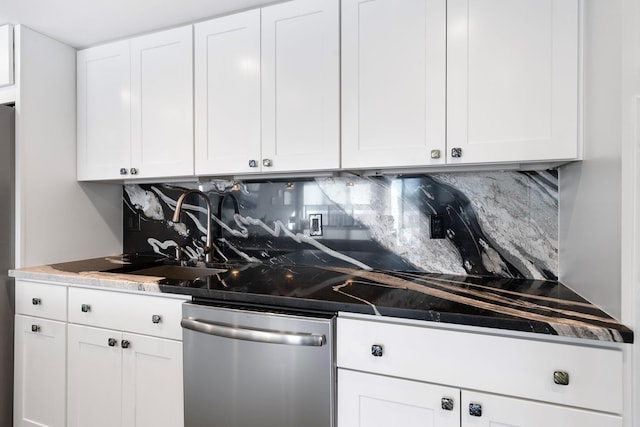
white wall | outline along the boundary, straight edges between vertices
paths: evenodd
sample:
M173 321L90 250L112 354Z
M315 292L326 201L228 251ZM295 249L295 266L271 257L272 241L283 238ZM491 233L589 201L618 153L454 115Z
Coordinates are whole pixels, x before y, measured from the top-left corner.
M584 0L584 126L584 160L561 167L559 171L559 252L560 280L616 318L621 318L621 251L620 247L621 231L621 93L622 40L621 25L622 13L621 0Z
M16 51L16 234L16 267L24 267L118 253L122 251L122 188L120 184L76 183L76 50L23 26L17 26L15 35Z

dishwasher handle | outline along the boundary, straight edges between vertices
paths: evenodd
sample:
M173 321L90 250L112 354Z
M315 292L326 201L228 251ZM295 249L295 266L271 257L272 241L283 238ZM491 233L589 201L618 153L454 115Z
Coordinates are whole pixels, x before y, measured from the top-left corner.
M258 342L290 345L303 346L314 346L319 347L326 344L326 335L303 333L284 332L244 328L240 328L227 325L210 322L199 319L184 318L180 321L182 327L196 332L228 338L242 340Z

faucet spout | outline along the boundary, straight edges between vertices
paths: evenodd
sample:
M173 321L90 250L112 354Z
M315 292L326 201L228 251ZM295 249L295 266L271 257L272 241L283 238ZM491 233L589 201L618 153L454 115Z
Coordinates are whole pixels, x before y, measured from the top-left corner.
M206 204L207 212L207 219L206 228L207 232L206 239L206 245L204 249L205 258L205 262L212 262L213 258L212 257L213 250L212 243L211 220L211 202L208 196L200 190L193 189L184 191L177 200L175 210L172 219L174 223L180 222L180 216L184 199L191 194L197 194L203 198Z

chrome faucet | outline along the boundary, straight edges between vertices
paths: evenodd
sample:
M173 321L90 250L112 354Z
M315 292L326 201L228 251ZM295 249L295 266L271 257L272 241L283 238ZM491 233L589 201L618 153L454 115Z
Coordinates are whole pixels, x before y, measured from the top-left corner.
M180 222L180 215L184 199L191 194L199 194L205 201L207 209L207 226L206 245L204 248L205 262L212 262L212 257L213 249L212 244L211 221L211 202L208 196L203 191L193 189L184 191L178 199L176 205L172 221L176 223ZM180 253L178 249L177 254ZM178 261L180 260L178 256Z

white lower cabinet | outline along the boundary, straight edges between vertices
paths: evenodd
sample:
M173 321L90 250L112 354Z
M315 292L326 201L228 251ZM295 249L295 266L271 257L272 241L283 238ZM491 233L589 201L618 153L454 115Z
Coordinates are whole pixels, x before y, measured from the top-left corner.
M338 427L380 427L388 425L450 427L544 427L548 426L579 427L622 427L622 352L620 348L583 342L579 345L530 339L523 337L509 337L470 331L457 331L430 327L419 322L404 323L400 320L389 321L361 316L340 315L337 324L338 410Z
M182 335L180 325L182 303L191 298L184 296L168 296L87 288L78 288L61 284L16 280L14 415L14 427L180 427L184 425Z
M618 416L580 409L560 406L547 403L530 401L469 391L462 391L462 427L545 427L549 426L582 427L622 427L622 418ZM477 415L471 415L472 411Z
M69 325L68 355L69 359L69 406L69 427L112 427L116 426L131 427L161 426L174 427L183 425L182 364L182 344L177 341L79 325Z
M70 288L68 302L68 411L69 427L180 427L184 424L183 395L182 346L180 324L182 299L91 289Z
M395 425L410 427L535 427L555 426L578 427L622 427L622 418L618 416L551 404L464 390L421 382L341 369L338 369L338 427L384 427Z
M15 360L14 397L14 427L65 427L66 407L66 324L67 323L17 314L15 318L15 339L14 344Z
M15 285L14 366L14 427L64 427L66 423L66 374L67 304L67 287L53 284L16 280Z
M347 370L338 369L338 426L383 427L393 426L412 427L455 427L460 426L460 419L458 405L460 393L458 389L419 382ZM451 409L443 409L443 399L447 402L453 402Z

